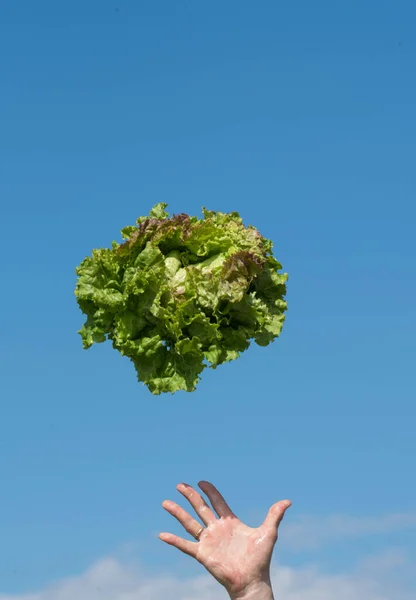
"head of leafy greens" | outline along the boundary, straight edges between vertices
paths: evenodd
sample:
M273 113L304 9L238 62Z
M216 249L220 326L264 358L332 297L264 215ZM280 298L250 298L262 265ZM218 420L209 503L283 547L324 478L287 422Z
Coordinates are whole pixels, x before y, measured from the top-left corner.
M87 318L80 332L84 349L109 339L115 348L133 362L139 379L154 394L182 390L193 391L205 366L215 368L222 363L236 359L253 341L265 347L281 333L287 307L285 300L287 274L281 272L281 265L272 254L272 243L261 236L257 229L251 226L245 227L238 213L222 213L203 209L203 219L183 214L170 216L166 211L167 204L161 202L151 210L149 217L140 217L134 225L122 229L123 244L113 243L111 248L96 249L75 269L78 277L75 293L80 308Z

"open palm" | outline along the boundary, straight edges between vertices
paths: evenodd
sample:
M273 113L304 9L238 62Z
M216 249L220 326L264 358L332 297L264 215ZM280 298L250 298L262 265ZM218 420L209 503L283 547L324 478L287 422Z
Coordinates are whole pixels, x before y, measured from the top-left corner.
M188 533L199 541L192 542L168 533L160 533L159 538L198 560L229 592L232 596L236 596L248 589L268 579L270 563L274 546L277 539L278 527L290 502L282 501L272 506L263 524L257 528L248 527L237 518L216 488L208 482L199 482L199 486L209 499L217 517L198 491L185 484L181 484L176 487L190 503L205 526L204 527L186 511L174 502L165 501L162 506L179 521Z

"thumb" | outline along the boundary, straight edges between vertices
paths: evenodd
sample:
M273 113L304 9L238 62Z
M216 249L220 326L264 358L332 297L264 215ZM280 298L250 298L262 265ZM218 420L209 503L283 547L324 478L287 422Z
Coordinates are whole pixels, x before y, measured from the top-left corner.
M284 500L276 503L270 508L265 520L263 524L267 529L272 530L277 532L277 530L283 518L286 511L291 505L291 500Z

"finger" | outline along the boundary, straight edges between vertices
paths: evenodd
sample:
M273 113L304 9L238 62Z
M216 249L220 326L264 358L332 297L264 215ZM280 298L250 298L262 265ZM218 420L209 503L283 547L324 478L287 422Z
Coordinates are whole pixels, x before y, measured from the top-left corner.
M158 538L170 545L175 547L182 552L196 559L197 546L197 542L191 542L173 534L164 532L159 534Z
M204 524L207 525L215 521L216 518L213 512L206 502L199 493L190 486L182 483L177 486L178 491L188 500Z
M263 524L267 529L272 530L277 532L279 526L282 520L287 509L291 506L291 502L289 500L285 500L277 503L272 506L269 511Z
M175 517L188 533L194 537L196 537L198 533L201 529L201 524L195 519L186 511L181 507L175 503L171 501L165 501L161 504L165 510L174 517Z
M225 517L236 517L232 511L227 503L224 498L214 485L209 482L205 481L201 481L198 485L202 490L208 497L214 509L219 517L227 518Z

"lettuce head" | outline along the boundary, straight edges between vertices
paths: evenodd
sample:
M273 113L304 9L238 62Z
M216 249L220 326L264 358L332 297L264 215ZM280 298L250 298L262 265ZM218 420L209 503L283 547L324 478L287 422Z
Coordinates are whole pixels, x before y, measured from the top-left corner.
M86 321L79 332L85 349L110 339L113 347L133 362L139 381L143 382L153 394L195 390L201 373L206 366L214 368L223 363L235 359L248 348L253 339L259 346L266 346L279 336L284 322L287 305L285 301L287 274L281 272L281 266L272 253L272 242L261 236L256 228L244 225L238 213L222 213L203 209L203 219L182 214L170 216L166 211L167 204L161 202L152 209L149 216L138 218L136 224L122 229L123 244L113 242L111 248L95 249L77 268L76 299L81 310L86 316Z

